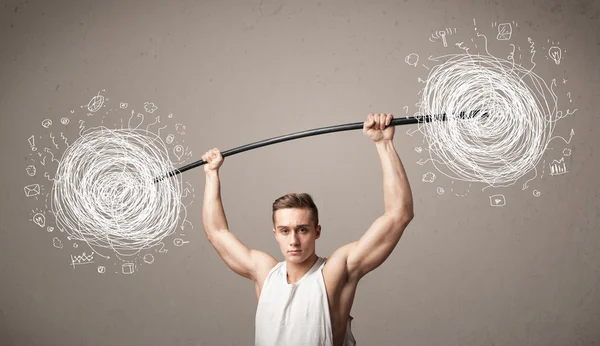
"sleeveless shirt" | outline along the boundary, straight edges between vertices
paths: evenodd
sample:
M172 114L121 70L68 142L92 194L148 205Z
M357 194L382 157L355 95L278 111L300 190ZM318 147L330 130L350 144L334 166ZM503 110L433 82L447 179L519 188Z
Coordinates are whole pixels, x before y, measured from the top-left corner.
M327 294L322 273L322 270L327 258L318 257L312 268L296 283L288 284L286 262L280 262L273 267L265 280L259 299L255 319L255 346L333 346L333 335ZM354 318L349 316L343 346L355 346L356 342L351 331L351 322Z

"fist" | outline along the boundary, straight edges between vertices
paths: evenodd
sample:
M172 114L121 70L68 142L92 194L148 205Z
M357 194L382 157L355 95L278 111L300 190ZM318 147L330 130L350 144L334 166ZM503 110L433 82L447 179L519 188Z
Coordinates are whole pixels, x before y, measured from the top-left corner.
M395 126L388 126L391 122L393 118L393 114L381 114L377 113L375 114L369 114L367 121L364 122L363 133L368 137L375 142L378 142L382 140L392 140L395 132Z
M202 157L202 160L207 163L204 166L204 171L207 172L212 171L216 171L220 168L224 161L221 151L217 148L213 148L205 153Z

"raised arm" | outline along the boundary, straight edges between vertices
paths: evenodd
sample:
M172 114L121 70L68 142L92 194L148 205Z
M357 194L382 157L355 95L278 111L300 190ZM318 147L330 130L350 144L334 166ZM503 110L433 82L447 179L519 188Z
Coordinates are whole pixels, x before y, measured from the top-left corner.
M206 180L203 203L202 217L204 230L209 241L229 268L238 274L246 278L256 281L257 277L257 273L264 271L269 265L277 262L272 256L260 251L250 249L239 240L234 234L230 232L224 211L220 191L220 179L218 171L224 160L219 150L214 148L203 155L202 159L206 162L205 167Z
M382 264L392 252L407 226L414 217L412 193L405 170L393 144L394 126L386 127L394 117L390 114L369 114L368 119L364 124L363 133L374 141L380 160L383 173L384 214L375 220L371 226L361 238L347 247L347 269L350 276L359 279Z

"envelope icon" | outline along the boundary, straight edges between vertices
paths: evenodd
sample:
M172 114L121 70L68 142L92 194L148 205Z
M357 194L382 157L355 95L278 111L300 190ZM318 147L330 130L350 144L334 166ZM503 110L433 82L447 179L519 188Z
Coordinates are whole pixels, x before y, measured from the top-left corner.
M24 191L26 196L29 197L35 196L40 194L40 188L39 184L33 184L24 187Z

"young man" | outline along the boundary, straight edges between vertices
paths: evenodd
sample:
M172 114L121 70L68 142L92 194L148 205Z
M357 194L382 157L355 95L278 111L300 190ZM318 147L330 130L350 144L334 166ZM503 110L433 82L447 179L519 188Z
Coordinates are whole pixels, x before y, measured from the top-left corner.
M253 281L258 302L255 325L255 346L303 345L347 346L356 344L350 328L350 312L359 280L384 262L394 249L405 229L414 216L412 193L403 165L393 145L395 126L388 126L393 118L392 114L369 114L363 126L363 133L375 143L383 171L384 212L358 240L340 247L328 258L315 255L315 240L320 237L321 227L318 223L318 211L309 194L288 194L276 200L273 205L273 231L285 261L279 262L269 254L246 247L229 229L222 205L218 171L224 160L218 148L207 151L203 156L206 179L203 206L203 225L208 239L225 263L236 273Z

